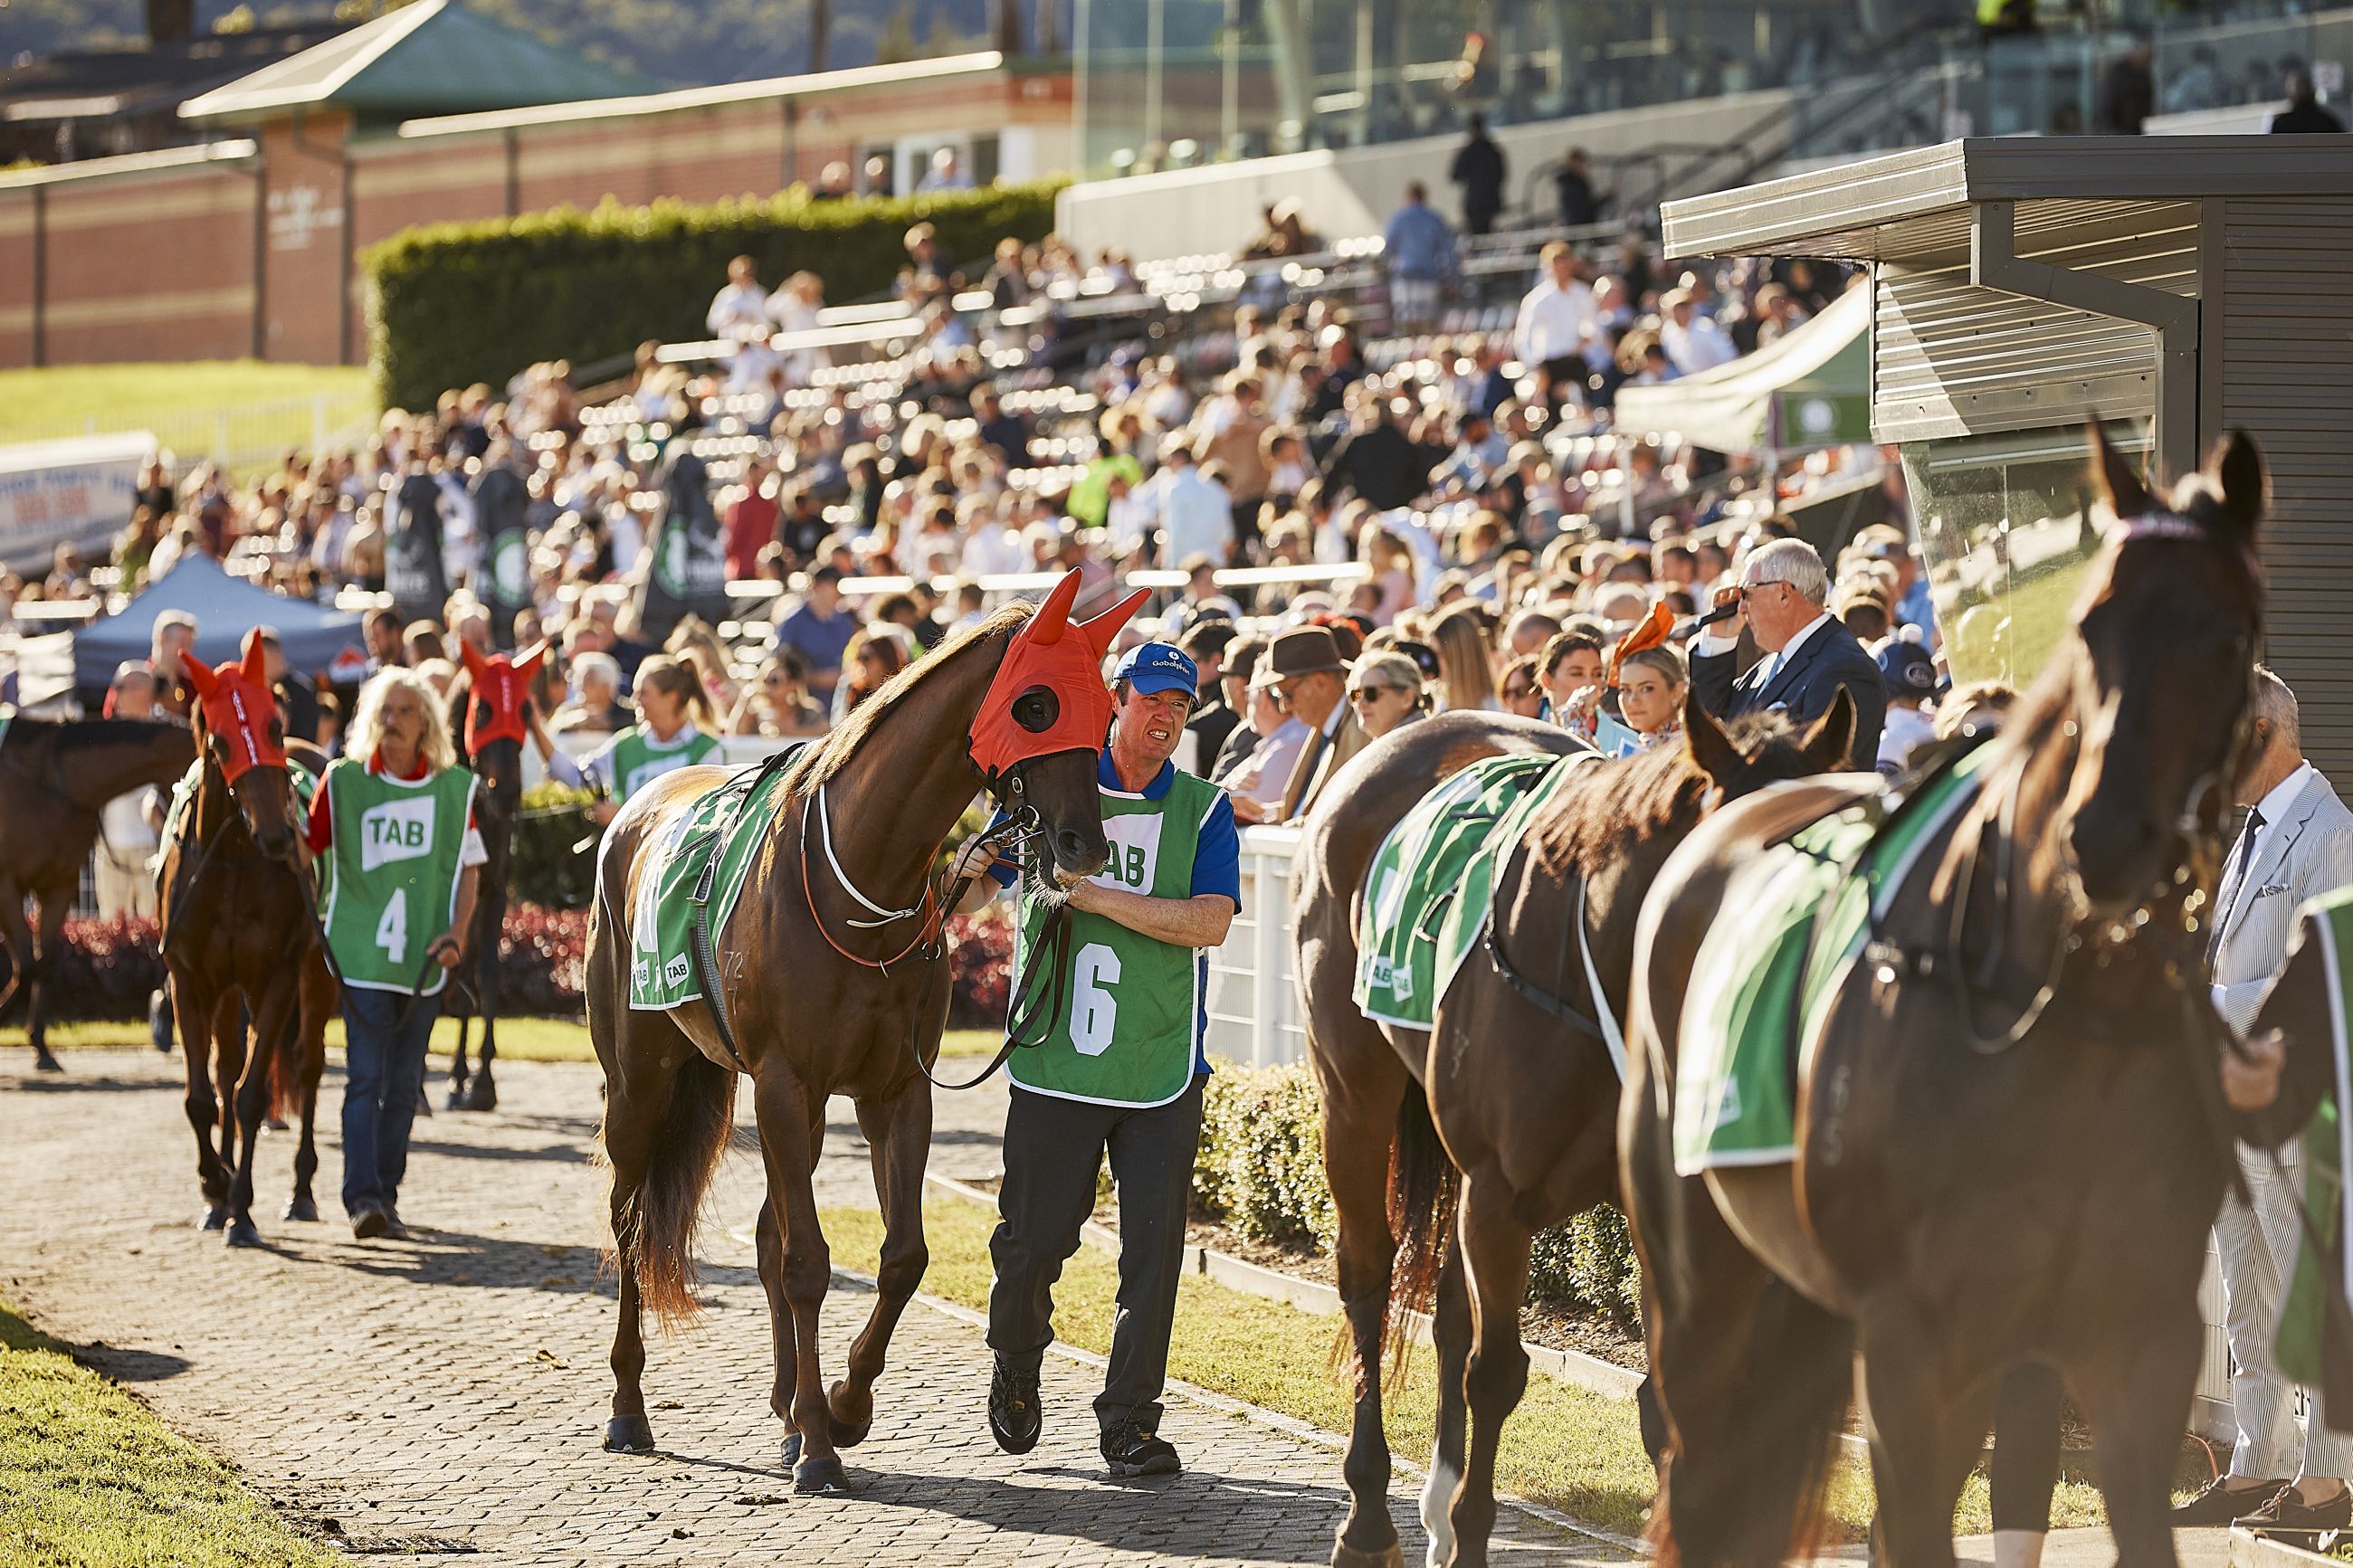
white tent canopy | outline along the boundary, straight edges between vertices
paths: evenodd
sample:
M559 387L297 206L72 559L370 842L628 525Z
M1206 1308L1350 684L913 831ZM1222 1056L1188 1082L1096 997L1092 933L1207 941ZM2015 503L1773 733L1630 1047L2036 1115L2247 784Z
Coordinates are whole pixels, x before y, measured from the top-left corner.
M1615 398L1615 426L1630 436L1672 432L1699 447L1725 453L1868 439L1868 331L1871 289L1852 286L1813 318L1755 353L1705 372L1662 384L1622 386Z

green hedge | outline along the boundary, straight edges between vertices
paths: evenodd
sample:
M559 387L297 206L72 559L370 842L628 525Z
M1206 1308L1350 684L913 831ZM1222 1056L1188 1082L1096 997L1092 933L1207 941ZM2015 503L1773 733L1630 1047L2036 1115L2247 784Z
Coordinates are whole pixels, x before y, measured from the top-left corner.
M1304 1064L1250 1069L1220 1062L1205 1092L1203 1136L1194 1180L1194 1210L1247 1237L1320 1254L1329 1250L1336 1237L1336 1219L1324 1173L1317 1090ZM1538 1235L1532 1248L1529 1291L1532 1301L1564 1311L1599 1313L1629 1327L1640 1319L1640 1270L1626 1223L1618 1209L1605 1206Z
M545 781L526 790L512 843L511 900L518 905L537 905L554 909L586 908L593 895L595 870L593 847L575 848L584 840L600 837L602 829L588 814L593 798L588 792Z
M562 357L584 363L628 353L645 340L690 341L705 336L705 314L733 256L749 253L770 288L797 269L819 275L829 300L847 302L887 291L906 263L903 233L918 220L935 224L944 247L976 282L1001 237L1038 240L1051 230L1057 182L893 198L812 203L799 186L772 198L628 207L609 200L589 212L567 206L506 218L427 225L403 231L364 251L373 374L385 407L429 408L441 392L481 381L497 385L531 363Z

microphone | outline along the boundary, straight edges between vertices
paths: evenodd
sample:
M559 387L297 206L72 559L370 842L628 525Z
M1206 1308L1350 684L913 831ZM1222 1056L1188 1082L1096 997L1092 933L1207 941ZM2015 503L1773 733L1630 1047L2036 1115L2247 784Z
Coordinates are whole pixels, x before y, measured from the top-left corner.
M1731 618L1740 614L1741 608L1739 602L1736 600L1689 619L1677 628L1677 638L1690 638L1708 626Z

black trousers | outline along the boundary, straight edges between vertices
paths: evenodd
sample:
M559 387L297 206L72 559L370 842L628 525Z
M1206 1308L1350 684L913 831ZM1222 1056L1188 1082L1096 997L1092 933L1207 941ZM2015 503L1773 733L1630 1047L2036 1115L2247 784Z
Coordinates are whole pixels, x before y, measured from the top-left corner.
M987 1343L999 1355L1033 1369L1053 1339L1051 1289L1081 1242L1082 1228L1093 1207L1098 1171L1107 1151L1116 1184L1122 1243L1114 1324L1105 1387L1093 1407L1105 1431L1125 1418L1156 1431L1185 1247L1185 1226L1202 1119L1202 1079L1197 1076L1182 1097L1162 1107L1138 1109L1073 1101L1012 1087L1004 1142L1006 1172L991 1249L995 1276L989 1300Z

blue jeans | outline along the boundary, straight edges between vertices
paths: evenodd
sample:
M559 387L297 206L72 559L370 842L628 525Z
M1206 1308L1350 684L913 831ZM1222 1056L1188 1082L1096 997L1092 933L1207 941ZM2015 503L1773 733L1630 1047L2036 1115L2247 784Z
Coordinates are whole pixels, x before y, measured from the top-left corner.
M411 1129L425 1073L428 1040L442 1003L438 994L417 998L405 1026L398 1021L409 1000L406 993L345 986L341 999L347 1037L347 1077L342 1118L344 1175L342 1196L347 1213L355 1215L364 1208L392 1209L406 1170Z

